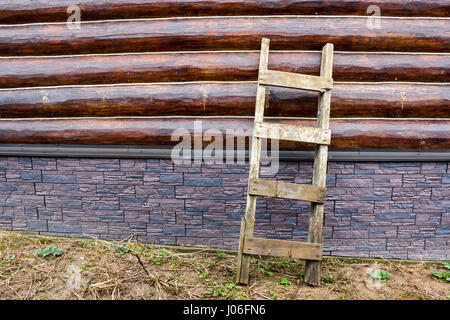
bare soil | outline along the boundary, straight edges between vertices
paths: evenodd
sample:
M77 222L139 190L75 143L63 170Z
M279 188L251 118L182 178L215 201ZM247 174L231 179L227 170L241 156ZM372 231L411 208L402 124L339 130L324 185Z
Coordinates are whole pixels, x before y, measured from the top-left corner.
M441 263L374 259L340 258L325 258L322 267L322 285L314 287L303 283L304 263L296 259L271 257L265 258L255 256L251 262L250 285L244 286L234 284L237 257L233 252L207 249L195 251L187 247L173 247L137 244L130 239L122 242L113 242L94 239L70 239L0 231L0 299L164 299L347 299L351 300L368 299L382 300L387 299L413 300L418 299L450 299L450 284L432 276L431 270L448 271ZM44 249L52 244L63 249L63 255L45 258L37 253L39 249ZM381 269L391 274L390 278L384 281L374 280L369 273L376 269Z

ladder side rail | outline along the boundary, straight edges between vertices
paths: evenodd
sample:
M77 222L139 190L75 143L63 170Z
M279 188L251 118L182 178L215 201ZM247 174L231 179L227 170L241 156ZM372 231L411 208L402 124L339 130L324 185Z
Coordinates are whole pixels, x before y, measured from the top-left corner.
M326 187L326 178L328 149L328 145L316 145L315 152L312 186ZM324 204L318 203L311 203L309 232L308 235L308 242L315 243L323 243L322 232L323 224ZM331 91L329 90L319 95L317 127L324 129L329 129ZM333 54L333 44L326 44L322 50L322 55L320 76L328 78L332 78ZM305 282L314 285L319 285L321 278L321 261L315 261L307 260L305 266Z
M238 260L236 277L236 281L239 283L248 284L248 273L250 262L250 255L244 254L243 251L245 244L245 240L253 236L256 206L256 197L249 194L247 194L246 211L245 216L241 223L241 228L240 241L238 253ZM259 70L257 92L255 110L254 124L263 122L266 93L266 87L260 84L260 74L268 69L268 60L270 39L262 38ZM253 134L252 140L250 158L249 181L249 186L252 179L258 179L260 162L261 140L262 139Z

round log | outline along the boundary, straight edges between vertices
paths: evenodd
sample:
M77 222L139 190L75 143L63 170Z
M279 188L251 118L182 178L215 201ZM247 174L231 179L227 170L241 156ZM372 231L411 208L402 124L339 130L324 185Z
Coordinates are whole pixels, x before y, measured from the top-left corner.
M0 89L0 118L32 118L77 117L140 116L248 116L253 117L255 108L256 87L255 83L236 83L232 82L202 83L171 83L136 85L124 85L15 89ZM346 83L335 83L332 93L331 108L331 117L337 117L434 118L449 118L450 84ZM268 102L265 112L265 116L288 117L316 117L317 113L318 94L306 91L282 88L268 87Z
M294 16L262 16L258 17L236 17L178 18L109 21L82 23L79 29L71 29L66 23L18 25L4 25L0 27L0 56L84 54L97 53L147 52L162 51L213 50L259 50L262 37L271 38L271 50L321 50L324 45L329 42L333 43L335 50L346 51L386 51L419 52L448 52L450 45L450 25L447 18L406 18L380 17L380 29L370 27L368 17L340 17L318 16L314 17Z
M259 52L198 52L196 53L165 53L82 56L11 58L0 58L0 88L66 85L165 82L192 81L256 81L259 67ZM334 54L333 77L335 81L409 81L432 82L448 82L450 78L450 54L372 53L344 53L338 52ZM319 75L321 52L279 52L275 51L270 53L269 69L315 75Z
M15 144L72 144L174 146L184 139L189 139L192 144L195 137L202 133L217 134L219 130L223 137L223 143L226 144L226 134L233 139L233 137L244 138L252 135L253 119L249 118L100 118L94 119L83 119L0 120L0 143ZM390 120L368 119L353 119L338 120L330 120L330 128L332 133L331 148L336 149L358 150L363 149L412 149L417 150L440 149L450 149L450 120ZM266 122L282 123L299 126L307 126L312 127L316 125L316 120L288 119L266 119ZM283 149L288 148L305 148L313 145L290 141L280 140L279 147ZM203 138L203 146L210 144L210 140Z
M324 0L273 0L269 1L251 0L198 0L192 1L163 0L159 1L149 0L70 0L48 1L22 0L20 1L0 0L0 23L8 24L44 22L66 22L71 13L66 13L69 6L76 5L80 8L82 21L121 19L187 16L272 15L369 15L374 12L367 9L371 6L378 6L381 16L415 16L448 17L450 13L450 6L447 0L424 0L420 1L400 0L364 0L354 1L336 0L332 1Z

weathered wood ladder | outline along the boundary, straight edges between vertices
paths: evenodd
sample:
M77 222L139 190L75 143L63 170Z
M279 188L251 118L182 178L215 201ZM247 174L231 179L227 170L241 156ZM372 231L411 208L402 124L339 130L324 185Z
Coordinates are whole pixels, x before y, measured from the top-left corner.
M252 254L257 255L286 256L306 260L305 282L316 285L320 284L320 274L322 255L322 232L324 205L326 198L326 177L328 148L331 138L329 123L331 92L332 85L333 45L328 43L323 47L321 65L320 76L315 76L268 70L269 39L263 38L262 40L253 133L249 177L248 191L245 216L241 224L236 283L248 284L250 258ZM308 242L302 242L266 239L253 237L256 203L256 196L264 196L302 200L311 202L310 222L308 238ZM258 178L260 162L261 144L261 138L279 139L304 142L316 144L312 185L303 185L270 180L263 180ZM266 91L266 86L275 86L315 91L319 92L317 127L298 127L290 125L263 122Z

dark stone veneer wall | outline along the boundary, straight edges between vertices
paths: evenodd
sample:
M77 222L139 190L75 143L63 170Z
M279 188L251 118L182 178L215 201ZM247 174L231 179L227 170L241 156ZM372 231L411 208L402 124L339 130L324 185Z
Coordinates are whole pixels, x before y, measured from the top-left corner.
M237 248L241 218L244 213L248 174L248 165L193 165L175 166L170 160L12 157L0 157L0 229L40 233L44 235L72 236L77 237L91 236L106 239L123 239L132 234L140 241L154 243L209 246L219 248ZM416 259L450 259L450 165L446 162L328 162L328 199L325 209L324 232L324 255ZM309 203L283 199L259 198L256 217L255 236L280 239L305 240L308 231ZM276 179L290 182L311 184L312 162L282 162Z

